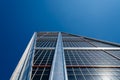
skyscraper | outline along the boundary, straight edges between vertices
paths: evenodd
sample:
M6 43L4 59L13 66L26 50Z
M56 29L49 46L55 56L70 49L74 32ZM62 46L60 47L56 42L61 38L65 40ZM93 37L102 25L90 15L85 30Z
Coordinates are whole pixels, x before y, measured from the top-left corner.
M19 62L17 66L10 79L13 80L120 80L120 45L115 43L99 40L82 36L75 35L62 32L35 32L32 37L28 45Z

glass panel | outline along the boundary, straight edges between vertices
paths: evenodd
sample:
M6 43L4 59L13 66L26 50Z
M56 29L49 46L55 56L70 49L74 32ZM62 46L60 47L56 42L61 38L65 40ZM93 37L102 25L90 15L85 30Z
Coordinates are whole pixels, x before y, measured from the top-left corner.
M106 51L108 52L116 57L118 57L120 60L120 51L118 50L115 51L115 50L112 51L111 49L110 51Z
M68 80L120 80L120 68L114 67L110 68L110 66L119 66L120 64L120 60L119 60L107 53L101 50L64 50L66 64L67 70ZM104 67L106 65L109 67ZM99 67L94 67L96 66L101 66ZM120 52L116 53L119 54L119 53Z
M70 67L72 68L67 68L68 80L119 80L120 78L120 77L117 76L120 76L120 74L117 73L120 73L120 68L76 68Z
M94 51L96 50L92 51L89 50L87 51L82 50L84 51L76 50L65 50L65 57L67 65L71 65L69 64L76 65L116 65L120 64L120 61L112 56L103 51L98 50L100 51Z
M31 80L48 80L49 78L50 71L51 67L54 54L54 51L56 50L46 50L42 49L44 50L39 49L41 50L36 50L34 56L33 66L32 71Z
M36 43L36 47L55 47L56 46L57 38L39 38L41 39L37 39Z

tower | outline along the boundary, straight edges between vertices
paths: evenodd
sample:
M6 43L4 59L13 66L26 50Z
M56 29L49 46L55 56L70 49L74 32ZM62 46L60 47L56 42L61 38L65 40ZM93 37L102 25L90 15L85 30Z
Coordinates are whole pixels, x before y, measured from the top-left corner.
M35 32L32 37L28 45L19 62L17 66L10 79L11 80L120 80L120 45L115 43L99 40L82 36L61 32Z

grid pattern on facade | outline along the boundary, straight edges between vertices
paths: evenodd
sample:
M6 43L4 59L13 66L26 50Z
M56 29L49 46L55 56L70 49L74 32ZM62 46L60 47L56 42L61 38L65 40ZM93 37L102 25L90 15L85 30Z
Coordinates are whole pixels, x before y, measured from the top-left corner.
M87 67L83 68L79 68L69 67L71 68L67 68L68 78L68 80L120 80L120 73L119 75L120 71L120 68L85 68Z
M63 43L64 47L95 47L87 42L78 42L80 41L76 42L78 41L74 41L68 42L64 41Z
M120 80L120 60L119 60L112 56L108 54L103 51L97 50L99 51L94 50L90 51L92 50L66 50L64 51L66 63L67 68L68 80Z
M103 42L92 40L88 40L84 38L82 38L76 37L78 38L63 38L63 46L66 47L119 47L114 45L110 44L107 44Z
M95 49L91 50L81 50L77 49L77 47L81 48L82 47L92 47L90 48L95 47L93 48L98 47L118 47L118 46L105 42L94 40L79 36L75 36L75 39L73 35L69 35L68 37L66 33L66 36L64 32L63 39L63 46L66 47L70 48L72 47L76 47L75 51L74 49L69 50L65 49L64 48L64 52L66 64L68 79L69 80L120 80L120 58L119 60L120 56L120 51L118 50L119 51L113 50L115 51L111 50L108 51L104 50L93 50Z
M118 47L110 44L108 44L104 43L95 41L91 41L90 43L98 47Z
M63 46L66 47L118 47L120 46L116 45L104 42L92 39L91 39L84 37L74 35L65 33L62 33L63 41Z
M63 39L65 37L71 38L69 37L75 38L79 36L71 34L63 33L62 31L62 35Z
M33 64L36 65L51 65L53 58L54 54L54 50L36 50L34 57L34 61Z
M74 37L76 38L72 37L73 38L64 37L63 40L63 46L66 47L95 47L95 46L86 41L85 40L83 37Z
M48 77L50 73L50 69L51 67L54 54L54 50L36 50L34 56L33 66L31 79L34 80L48 80L49 77Z
M36 47L55 47L56 45L57 38L39 38L41 39L37 39L36 43Z
M82 37L78 37L72 38L74 37L70 38L72 37L67 38L69 37L64 37L63 40L63 42L75 42L73 41L78 42L84 42L84 39Z
M42 33L37 33L36 46L37 49L35 49L33 61L32 72L31 76L31 80L48 80L49 78L51 68L52 64L55 51L55 49L46 49L49 48L56 47L56 45L58 33L54 32L55 33L47 32L40 32ZM45 49L42 49L43 48Z
M118 57L120 60L120 50L108 50L110 51L106 51L108 52L116 57Z
M120 47L117 45L113 44L100 41L91 39L85 38L84 38L86 41L96 46L97 47Z
M48 80L49 78L50 71L50 67L39 67L41 68L37 67L33 67L32 74L32 80Z
M58 32L38 32L37 35L38 39L40 37L57 37L58 36Z
M12 76L10 80L22 80L26 79L35 80L53 80L57 78L57 80L103 80L120 80L120 46L116 44L108 42L98 40L86 37L80 36L75 35L62 32L61 33L60 31L58 36L58 32L36 32L38 33L34 33L33 37L31 39L29 44L24 53L25 56L22 56L22 57L17 68ZM60 75L58 75L62 73L64 74ZM61 39L62 37L62 41Z
M63 51L65 52L65 57L67 66L68 65L116 65L120 64L120 61L114 57L108 54L103 51L97 50L99 51L95 50L67 50Z

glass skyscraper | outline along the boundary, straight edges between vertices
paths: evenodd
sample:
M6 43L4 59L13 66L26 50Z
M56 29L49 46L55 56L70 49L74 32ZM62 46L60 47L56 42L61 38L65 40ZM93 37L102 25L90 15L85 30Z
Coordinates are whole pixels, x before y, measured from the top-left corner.
M32 37L29 43L20 60L17 66L10 79L11 80L120 80L120 45L115 43L99 40L82 36L61 32L35 32Z

